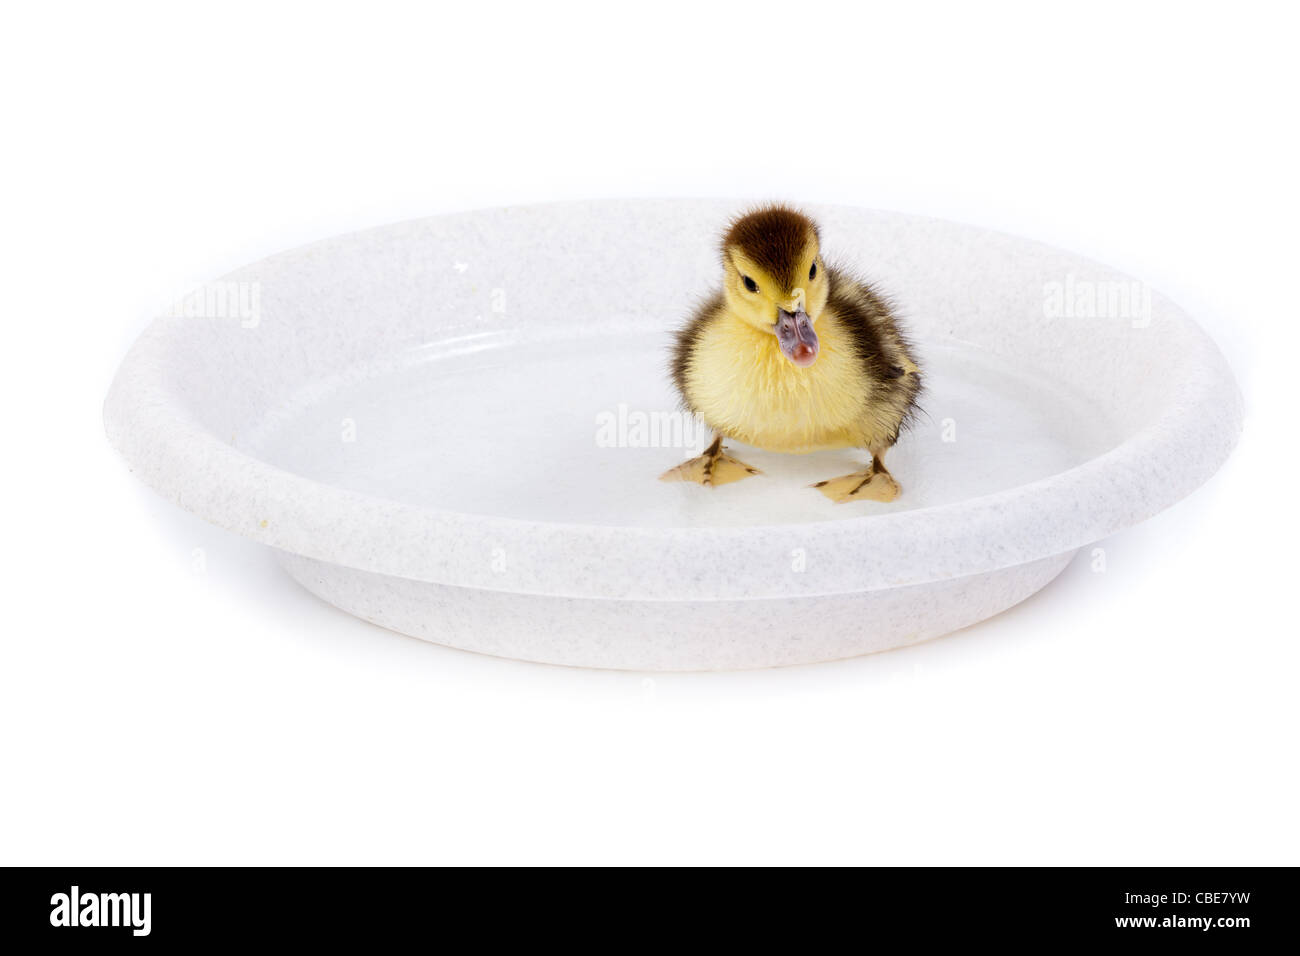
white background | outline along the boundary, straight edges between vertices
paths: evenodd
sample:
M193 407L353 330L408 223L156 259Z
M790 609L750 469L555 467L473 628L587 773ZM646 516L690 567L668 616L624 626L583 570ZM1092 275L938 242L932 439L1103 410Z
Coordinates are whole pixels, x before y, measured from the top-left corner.
M39 864L689 862L1297 864L1296 560L1297 188L1295 28L1281 7L1105 4L933 7L791 3L447 6L217 4L205 10L158 4L7 7L0 28L3 153L4 610L0 683L0 862ZM1148 280L1195 313L1225 350L1247 397L1247 428L1236 454L1205 488L1159 517L1105 541L1105 574L1081 558L1043 592L997 619L931 644L850 662L766 672L675 676L590 672L489 659L421 643L350 619L299 590L258 547L189 518L135 481L104 440L99 410L113 371L136 334L179 291L262 256L327 235L446 210L562 198L651 195L756 196L851 203L939 215L1032 236L1098 258ZM192 549L206 549L207 573L191 571Z

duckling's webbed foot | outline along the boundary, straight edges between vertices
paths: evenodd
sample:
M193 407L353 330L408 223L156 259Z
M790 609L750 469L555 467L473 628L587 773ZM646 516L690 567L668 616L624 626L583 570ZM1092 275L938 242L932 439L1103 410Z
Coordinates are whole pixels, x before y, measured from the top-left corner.
M738 481L753 475L762 474L759 470L728 455L722 450L722 438L718 436L704 453L669 470L660 476L661 481L683 481L695 483L708 487L718 486Z
M872 464L861 471L815 483L813 487L836 503L859 500L869 500L881 502L891 502L901 493L901 487L885 467L882 458L874 454Z

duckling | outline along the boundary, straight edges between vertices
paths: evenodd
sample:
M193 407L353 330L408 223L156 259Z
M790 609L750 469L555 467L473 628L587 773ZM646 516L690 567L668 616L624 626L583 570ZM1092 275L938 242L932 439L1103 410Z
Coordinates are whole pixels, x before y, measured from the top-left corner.
M833 501L893 501L902 488L885 467L884 457L916 413L922 373L888 303L870 285L823 261L818 224L801 212L780 204L760 207L731 221L721 240L723 287L704 302L677 334L670 372L685 407L713 430L713 440L703 454L665 472L660 479L719 486L761 473L725 452L724 438L784 454L828 449L862 448L871 458L861 470L812 485Z

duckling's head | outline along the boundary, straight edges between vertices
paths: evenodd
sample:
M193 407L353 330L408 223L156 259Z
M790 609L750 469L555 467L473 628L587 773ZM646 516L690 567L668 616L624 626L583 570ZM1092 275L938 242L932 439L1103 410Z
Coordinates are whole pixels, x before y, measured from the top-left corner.
M820 251L818 228L812 219L784 205L769 205L735 218L723 237L724 296L729 311L747 323L771 335L785 357L796 366L807 367L816 361L819 345L814 325L825 307L830 289Z

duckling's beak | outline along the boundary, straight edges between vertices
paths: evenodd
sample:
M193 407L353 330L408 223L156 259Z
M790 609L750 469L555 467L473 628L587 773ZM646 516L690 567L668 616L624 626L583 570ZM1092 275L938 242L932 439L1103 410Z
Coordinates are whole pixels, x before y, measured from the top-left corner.
M779 345L784 355L797 367L808 367L814 363L818 355L819 343L811 321L805 311L801 309L793 313L779 308L776 330Z

